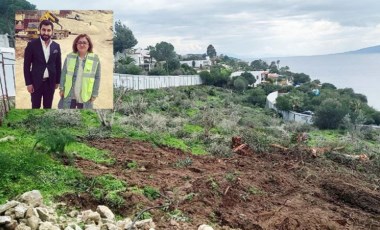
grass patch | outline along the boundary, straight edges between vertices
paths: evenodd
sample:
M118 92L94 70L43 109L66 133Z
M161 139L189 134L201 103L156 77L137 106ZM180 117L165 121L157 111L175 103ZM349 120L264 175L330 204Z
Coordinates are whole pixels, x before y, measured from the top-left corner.
M194 145L193 147L192 145L190 150L192 154L197 155L203 155L207 154L207 152L202 145Z
M109 157L109 152L105 150L100 150L93 147L87 146L86 144L82 143L74 143L66 147L66 151L72 153L74 153L74 155L77 155L85 159L90 160L96 163L108 164L112 164L114 163L114 159Z
M111 175L103 175L95 178L92 178L90 182L91 189L91 193L95 198L96 199L100 201L104 201L108 204L114 207L119 207L124 204L124 200L122 196L119 194L125 191L127 186L125 182L120 180L119 180Z
M190 134L195 133L199 133L204 132L204 128L201 128L203 127L197 125L185 124L183 128L184 131Z
M2 188L0 191L0 203L4 203L5 200L13 198L25 192L37 189L40 190L44 197L45 201L50 201L54 196L58 196L68 192L73 192L74 190L73 184L82 178L80 172L76 169L61 165L56 161L52 160L49 155L40 153L30 154L25 151L18 151L18 149L11 151L7 151L8 147L1 149L0 156L1 161L0 174L0 187Z

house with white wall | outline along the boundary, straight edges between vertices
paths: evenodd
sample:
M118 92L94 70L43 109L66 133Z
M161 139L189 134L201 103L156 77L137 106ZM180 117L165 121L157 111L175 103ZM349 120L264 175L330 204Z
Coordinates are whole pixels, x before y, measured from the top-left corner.
M209 57L210 56L206 56L206 59L204 60L192 60L180 61L181 66L182 64L186 64L191 67L198 69L205 68L203 67L208 67L212 65L212 63ZM194 67L193 65L194 62Z
M254 88L255 87L265 81L267 75L267 71L235 71L237 72L233 72L230 76L231 78L239 76L243 73L246 72L250 73L255 77L256 81L254 84Z
M139 66L146 70L147 71L149 71L154 68L156 61L155 59L150 56L150 51L145 49L139 48L135 49L133 49L120 53L116 53L115 58L114 57L115 62L121 59L121 58L130 57L134 59L134 61L135 65Z

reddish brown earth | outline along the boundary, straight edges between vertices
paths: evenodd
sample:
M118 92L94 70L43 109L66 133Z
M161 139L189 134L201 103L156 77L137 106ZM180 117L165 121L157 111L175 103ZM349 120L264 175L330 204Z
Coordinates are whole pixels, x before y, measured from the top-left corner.
M301 151L276 152L265 154L250 153L242 155L236 154L230 158L216 158L212 156L194 156L174 149L153 146L149 143L124 139L104 139L89 142L89 144L99 149L109 150L116 161L112 166L100 165L84 159L77 159L74 164L88 177L94 177L105 174L111 174L124 181L130 186L144 187L149 186L155 187L172 202L169 210L179 209L192 220L187 222L179 222L170 224L169 217L164 211L156 209L151 211L158 229L196 229L201 224L207 223L216 226L224 226L220 229L369 229L380 229L380 193L367 175L358 173L332 161L319 158L314 159ZM123 194L126 205L113 211L123 216L131 216L131 213L136 213L147 207L162 205L166 200L162 197L153 202L138 194L128 191ZM97 204L88 194L66 196L63 200L82 209L89 208L95 209ZM191 158L192 163L189 167L178 168L174 164L187 157ZM126 165L135 160L140 169L129 170ZM191 199L184 199L189 194L195 194Z

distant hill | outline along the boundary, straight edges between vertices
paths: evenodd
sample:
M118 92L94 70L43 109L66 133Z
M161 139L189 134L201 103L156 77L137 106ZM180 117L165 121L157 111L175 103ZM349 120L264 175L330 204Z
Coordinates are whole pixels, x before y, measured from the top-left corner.
M378 46L375 46L364 48L358 50L345 52L343 53L339 53L342 54L365 54L376 53L380 53L380 45L376 45Z

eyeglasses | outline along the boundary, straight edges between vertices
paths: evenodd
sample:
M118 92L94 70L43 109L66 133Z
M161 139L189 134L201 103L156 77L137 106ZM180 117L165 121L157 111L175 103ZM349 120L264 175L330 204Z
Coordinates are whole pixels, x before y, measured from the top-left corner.
M88 43L84 41L82 41L84 42L80 41L75 44L80 45L87 45Z

